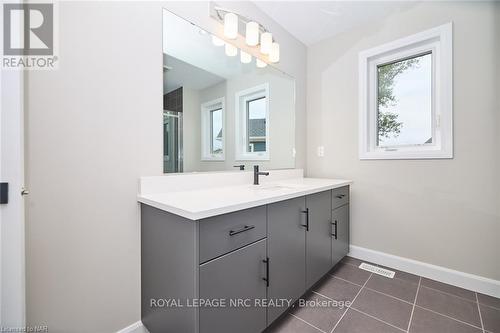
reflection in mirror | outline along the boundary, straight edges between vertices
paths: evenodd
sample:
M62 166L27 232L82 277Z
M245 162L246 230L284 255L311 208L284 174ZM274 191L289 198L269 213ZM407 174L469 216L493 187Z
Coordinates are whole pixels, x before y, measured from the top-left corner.
M258 67L254 58L248 63L248 54L212 35L167 10L163 10L163 130L164 134L163 167L165 173L203 171L235 170L234 165L245 165L247 170L251 170L251 166L258 164L263 169L294 168L295 164L294 150L295 138L295 82L293 78L271 66Z

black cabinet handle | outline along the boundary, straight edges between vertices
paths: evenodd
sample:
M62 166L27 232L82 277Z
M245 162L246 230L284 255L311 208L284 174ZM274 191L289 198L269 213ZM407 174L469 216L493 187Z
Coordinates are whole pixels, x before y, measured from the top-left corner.
M346 194L339 194L341 195L337 195L336 198L341 199L346 196L344 195Z
M266 277L261 278L265 281L266 281L266 287L269 287L269 259L268 257L265 259L261 261L266 264Z
M305 208L307 209L301 211L301 213L307 214L306 215L306 224L301 226L306 227L306 231L309 231L309 208Z
M335 221L330 223L334 226L334 233L330 234L336 239L337 239L337 234L338 222L337 220L333 220Z
M244 227L238 230L230 230L229 232L229 236L231 236L248 231L255 228L255 226L253 225L245 225Z

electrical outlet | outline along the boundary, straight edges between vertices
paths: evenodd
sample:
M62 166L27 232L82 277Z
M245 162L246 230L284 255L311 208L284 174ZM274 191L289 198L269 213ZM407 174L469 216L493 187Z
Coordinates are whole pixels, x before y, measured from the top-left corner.
M318 146L317 149L317 153L318 157L324 157L324 146Z

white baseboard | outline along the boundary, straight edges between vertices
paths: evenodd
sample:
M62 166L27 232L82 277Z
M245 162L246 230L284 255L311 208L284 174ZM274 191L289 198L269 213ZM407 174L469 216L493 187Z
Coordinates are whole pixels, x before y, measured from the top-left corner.
M117 333L132 333L147 332L146 328L143 326L142 321L138 321L116 332Z
M364 260L410 273L438 281L474 291L495 297L500 298L500 281L454 270L447 268L418 261L397 256L361 247L351 245L349 254L348 255L361 260Z

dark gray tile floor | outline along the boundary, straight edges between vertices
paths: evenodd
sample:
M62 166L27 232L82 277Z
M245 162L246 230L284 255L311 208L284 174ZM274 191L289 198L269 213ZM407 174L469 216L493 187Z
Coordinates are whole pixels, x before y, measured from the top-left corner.
M428 333L500 333L500 299L467 290L397 270L394 279L388 278L359 269L360 260L346 256L330 273L323 281L313 288L312 292L304 298L308 300L323 301L331 300L329 307L296 307L269 328L270 333L340 333L389 333L393 332Z

